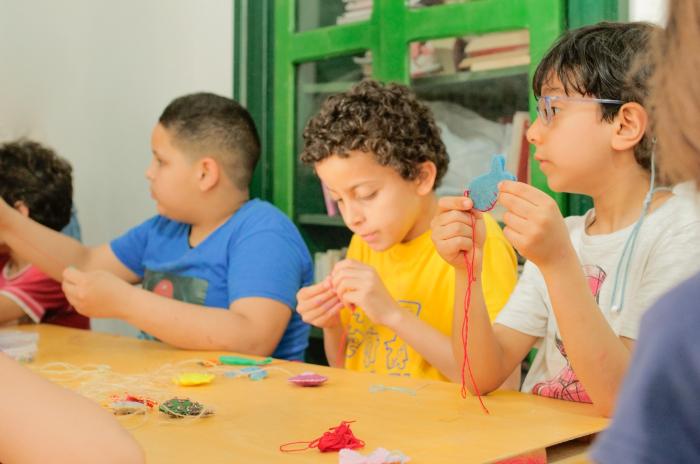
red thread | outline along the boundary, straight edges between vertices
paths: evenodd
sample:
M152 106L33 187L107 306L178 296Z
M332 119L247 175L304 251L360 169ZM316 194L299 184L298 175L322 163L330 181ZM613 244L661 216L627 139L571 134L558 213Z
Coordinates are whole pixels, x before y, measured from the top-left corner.
M299 441L297 442L291 442L280 445L279 449L283 452L294 452L303 451L313 448L318 448L321 452L336 451L343 449L355 449L364 447L365 443L353 435L349 425L355 421L342 421L338 426L330 428L320 437L310 442ZM288 446L302 444L307 445L302 448L297 448L287 449Z
M472 246L471 261L466 251L464 253L464 257L467 275L467 286L463 304L464 312L464 318L461 330L461 335L463 346L463 358L461 372L461 378L462 382L461 389L461 394L462 398L466 398L467 394L466 381L466 371L468 371L473 388L485 413L490 414L484 403L481 395L473 375L468 354L468 322L470 306L472 284L475 280L474 269L475 245ZM470 213L472 236L472 244L476 239L476 221L474 215ZM468 196L469 192L467 189L464 196Z

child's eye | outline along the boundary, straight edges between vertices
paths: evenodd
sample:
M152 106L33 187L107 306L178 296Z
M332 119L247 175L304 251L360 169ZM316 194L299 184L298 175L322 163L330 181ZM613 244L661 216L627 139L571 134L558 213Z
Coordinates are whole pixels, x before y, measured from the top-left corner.
M359 199L364 201L373 199L377 195L377 191L375 191L371 193L370 194L359 197Z

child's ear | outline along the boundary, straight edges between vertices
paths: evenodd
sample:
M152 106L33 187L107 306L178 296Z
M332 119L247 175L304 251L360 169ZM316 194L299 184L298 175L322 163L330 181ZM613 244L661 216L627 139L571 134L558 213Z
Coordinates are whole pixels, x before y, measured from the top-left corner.
M14 203L13 207L18 211L25 217L29 217L29 209L25 203L23 201L19 200Z
M616 121L615 132L612 139L612 148L618 151L623 151L633 149L641 140L647 130L648 122L648 112L638 103L634 102L630 102L623 105L620 109L616 117Z
M202 192L210 191L219 182L221 174L219 164L213 157L203 157L198 162L198 168L197 172L199 187Z
M425 161L419 165L419 172L416 179L417 185L417 192L421 195L426 195L433 191L437 172L437 169L435 165L432 161Z

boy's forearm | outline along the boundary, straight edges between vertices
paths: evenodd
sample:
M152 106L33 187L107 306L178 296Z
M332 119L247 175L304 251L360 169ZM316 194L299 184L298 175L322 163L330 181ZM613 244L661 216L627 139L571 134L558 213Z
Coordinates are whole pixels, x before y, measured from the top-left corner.
M34 264L45 273L57 281L61 281L61 276L64 269L69 266L73 266L83 269L89 255L89 249L77 241L67 236L42 225L24 216L17 211L11 208L3 211L0 221L0 238L16 253L24 259Z
M501 348L493 330L484 299L482 288L481 277L477 276L476 281L472 282L469 312L468 339L468 355L473 374L480 393L485 394L495 390L507 379L511 372L503 367L503 357ZM452 345L454 357L459 363L459 373L461 382L461 367L464 361L464 345L462 339L462 329L464 321L464 299L467 288L467 275L464 270L456 269L454 315L452 333ZM475 393L470 381L466 381L466 386L470 392Z
M618 390L629 365L631 354L629 350L611 328L597 304L589 288L577 257L573 255L560 260L553 266L540 268L544 278L562 339L570 362L574 371L600 413L604 415L611 415Z
M269 337L262 337L248 319L230 310L209 307L173 300L133 286L132 290L124 301L124 306L118 316L122 319L166 343L179 348L193 350L228 351L264 356L269 356L273 352L265 349L260 345L266 345Z
M347 344L347 339L343 340L343 336L344 330L341 324L340 324L335 327L323 329L324 343L324 350L330 367L344 368L344 361L343 357ZM345 345L341 347L341 342Z

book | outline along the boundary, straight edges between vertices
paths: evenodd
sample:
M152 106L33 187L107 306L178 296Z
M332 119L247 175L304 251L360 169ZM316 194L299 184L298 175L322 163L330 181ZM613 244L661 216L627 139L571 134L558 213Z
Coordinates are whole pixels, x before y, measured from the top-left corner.
M518 181L529 183L530 179L529 166L529 143L527 139L527 130L530 124L530 117L528 112L522 111L518 111L514 113L512 123L511 138L506 158L506 169L517 177Z
M523 50L519 50L469 57L462 59L458 66L460 70L481 71L528 65L530 62L529 48Z
M501 51L508 51L508 49L529 48L530 39L528 29L521 30L490 33L466 38L466 44L464 51L467 57L495 53Z
M347 247L339 249L329 249L323 252L318 252L314 253L314 282L319 283L329 276L337 263L344 259L347 253Z

